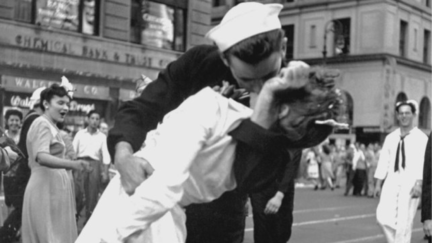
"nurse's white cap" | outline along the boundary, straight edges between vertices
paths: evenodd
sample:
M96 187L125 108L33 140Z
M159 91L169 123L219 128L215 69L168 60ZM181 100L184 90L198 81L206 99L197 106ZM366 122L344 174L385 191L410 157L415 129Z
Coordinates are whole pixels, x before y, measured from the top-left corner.
M206 35L206 37L215 42L221 52L223 52L241 41L253 36L273 30L280 29L281 25L278 15L283 7L281 4L264 4L256 2L244 2L235 6L228 11L223 18L220 24L211 29Z

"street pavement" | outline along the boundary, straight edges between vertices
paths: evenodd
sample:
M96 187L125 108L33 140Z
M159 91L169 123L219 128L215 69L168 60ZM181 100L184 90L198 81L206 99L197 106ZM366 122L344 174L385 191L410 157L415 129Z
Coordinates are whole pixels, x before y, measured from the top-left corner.
M294 210L294 221L292 235L289 242L296 243L363 243L367 242L380 243L386 243L383 233L376 222L375 213L376 207L378 203L378 199L365 197L343 196L344 189L335 189L333 192L328 189L315 191L311 188L296 188ZM424 235L420 219L420 211L418 211L415 220L411 243L423 243L428 242L422 239ZM244 243L253 243L253 227L252 216L248 216L246 224Z

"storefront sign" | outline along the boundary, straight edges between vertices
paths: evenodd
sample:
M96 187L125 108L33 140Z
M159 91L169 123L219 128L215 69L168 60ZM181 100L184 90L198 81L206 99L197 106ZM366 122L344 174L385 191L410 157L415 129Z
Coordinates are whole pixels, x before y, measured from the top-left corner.
M30 100L31 94L18 93L12 92L7 92L5 96L5 106L18 107L16 108L29 109L30 107ZM76 99L78 100L73 100L70 102L69 111L72 112L77 112L86 114L90 111L99 109L102 110L98 112L103 112L102 108L103 108L101 104L98 103L102 101L98 101L94 102L88 100Z
M135 94L136 94L135 90L131 90L121 89L119 91L119 99L122 101L127 101L132 99L135 98Z
M166 67L168 63L176 59L176 55L171 58L161 57L155 54L143 53L131 53L123 51L119 51L114 49L107 49L77 42L66 41L60 38L55 38L27 35L19 34L15 36L13 44L25 48L46 52L59 53L83 57L93 59L126 64L130 65L148 67L162 69Z
M375 126L373 127L363 127L361 128L363 133L379 133L381 132L381 128L377 126L375 128Z
M6 88L6 90L12 90L18 92L28 93L32 93L36 89L40 87L46 87L56 83L60 84L60 82L26 78L7 76L2 76L2 86ZM95 99L102 100L110 100L109 91L108 87L88 85L78 84L73 84L75 89L76 89L74 93L74 97L81 98Z

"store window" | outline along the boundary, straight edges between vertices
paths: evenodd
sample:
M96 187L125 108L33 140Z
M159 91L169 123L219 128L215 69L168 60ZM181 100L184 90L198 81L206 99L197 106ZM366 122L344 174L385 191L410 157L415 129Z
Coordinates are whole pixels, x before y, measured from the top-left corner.
M420 103L419 110L419 128L427 129L431 129L431 104L428 98L427 97L423 97Z
M74 31L92 35L96 34L97 21L96 21L96 0L36 0L35 24L50 28Z
M130 21L131 33L130 40L131 42L170 50L183 51L185 50L186 26L186 4L181 4L187 1L169 1L172 5L154 1L142 0L133 0L131 7L131 23Z
M100 0L15 0L11 6L3 7L5 6L0 6L0 17L5 18L13 19L20 22L32 23L46 28L66 30L92 35L98 35L98 28L99 11L96 11L99 7Z
M14 19L18 21L23 22L31 23L33 18L32 19L33 11L33 1L31 0L15 0L14 11Z

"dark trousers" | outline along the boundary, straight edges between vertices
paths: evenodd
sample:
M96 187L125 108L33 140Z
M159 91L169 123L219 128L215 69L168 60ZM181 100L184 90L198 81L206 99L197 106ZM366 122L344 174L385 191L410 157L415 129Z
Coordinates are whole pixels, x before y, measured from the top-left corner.
M348 195L353 185L353 180L355 172L352 168L352 166L351 164L347 164L346 167L346 182L345 195Z
M186 243L239 243L243 242L246 215L245 208L247 196L234 190L225 193L219 198L209 203L201 204L193 204L186 207L186 220L187 236Z
M9 214L2 227L0 227L0 242L3 243L10 243L17 242L18 240L17 234L21 227L22 207L18 207L20 208L14 208L14 210Z
M90 162L91 171L87 172L81 172L82 180L83 185L82 186L84 193L85 198L86 216L87 220L90 217L98 201L101 183L101 172L102 162L94 160L87 158L79 158ZM77 206L78 208L78 203Z
M293 219L293 214L294 182L289 185L289 191L285 194L280 207L276 214L265 214L264 211L268 202L277 192L277 187L273 186L261 192L250 194L251 204L252 204L254 228L254 243L286 243L290 238Z
M365 169L356 169L353 181L354 187L353 194L357 196L363 195L362 194L362 190L365 190L365 193L367 193L366 187L367 183L367 173Z
M2 243L17 242L17 235L21 227L22 215L22 208L25 189L31 172L26 162L22 162L18 167L15 176L7 176L3 175L3 182L5 197L5 202L8 207L13 206L14 210L10 213L0 229L0 242Z

